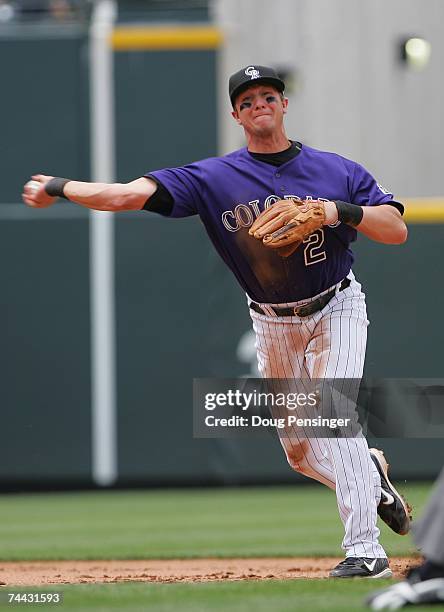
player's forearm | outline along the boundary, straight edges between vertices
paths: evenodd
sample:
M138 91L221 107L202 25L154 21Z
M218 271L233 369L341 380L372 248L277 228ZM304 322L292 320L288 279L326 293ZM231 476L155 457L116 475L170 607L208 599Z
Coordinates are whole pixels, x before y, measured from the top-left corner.
M64 187L63 192L66 198L85 207L96 210L117 212L128 210L140 209L143 204L143 200L139 195L132 192L128 185L119 183L110 184L104 183L90 183L70 180Z
M391 205L359 206L344 202L336 201L337 202L329 201L325 203L325 225L333 225L339 220L350 225L369 238L375 241L387 244L401 244L405 242L407 238L408 231L399 211Z
M377 206L369 206L363 207L363 217L356 229L369 238L375 241L387 244L402 244L407 240L408 230L398 210L394 207L390 205L381 205Z

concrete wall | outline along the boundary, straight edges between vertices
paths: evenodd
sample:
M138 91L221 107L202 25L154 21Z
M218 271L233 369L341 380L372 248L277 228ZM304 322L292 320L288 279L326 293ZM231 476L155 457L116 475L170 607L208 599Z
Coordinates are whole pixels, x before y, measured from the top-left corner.
M221 117L220 122L221 147L224 152L242 145L242 134L229 115L230 108L227 93L227 79L230 74L248 63L271 65L289 70L294 75L294 87L289 89L290 107L287 117L288 136L318 148L335 151L362 163L384 184L399 196L435 196L443 194L441 146L444 136L444 117L442 112L444 43L442 28L444 21L444 3L440 0L358 0L235 0L214 0L214 17L225 32L226 44L221 55L219 76ZM414 72L399 61L399 40L412 35L422 36L432 43L431 61L423 72Z

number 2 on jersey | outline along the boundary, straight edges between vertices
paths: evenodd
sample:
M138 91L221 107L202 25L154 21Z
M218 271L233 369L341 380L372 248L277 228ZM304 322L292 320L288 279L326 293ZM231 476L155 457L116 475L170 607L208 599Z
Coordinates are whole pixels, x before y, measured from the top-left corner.
M304 255L305 265L307 266L315 264L325 260L326 258L326 254L325 250L321 250L324 243L324 230L321 228L309 236L304 240L305 247L304 248Z

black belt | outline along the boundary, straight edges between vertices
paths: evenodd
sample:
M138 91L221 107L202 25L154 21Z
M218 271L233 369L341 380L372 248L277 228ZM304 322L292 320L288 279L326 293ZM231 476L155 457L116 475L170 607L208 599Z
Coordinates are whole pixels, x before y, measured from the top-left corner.
M287 307L279 308L281 307L269 306L278 317L292 316L307 317L321 310L326 306L336 293L336 289L333 290L308 303L301 306L293 307ZM252 301L249 306L250 308L259 314L267 315L270 314L258 304ZM350 286L351 280L346 277L341 283L338 291L342 291Z

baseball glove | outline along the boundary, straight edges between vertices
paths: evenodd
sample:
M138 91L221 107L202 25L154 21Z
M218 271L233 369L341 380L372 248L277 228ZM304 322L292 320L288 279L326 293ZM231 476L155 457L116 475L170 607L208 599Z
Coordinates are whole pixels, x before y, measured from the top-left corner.
M323 226L325 221L325 212L323 200L305 200L301 202L289 199L284 199L278 201L259 215L250 228L249 234L262 241L265 246L276 250L283 257L287 257L294 253L304 239Z

